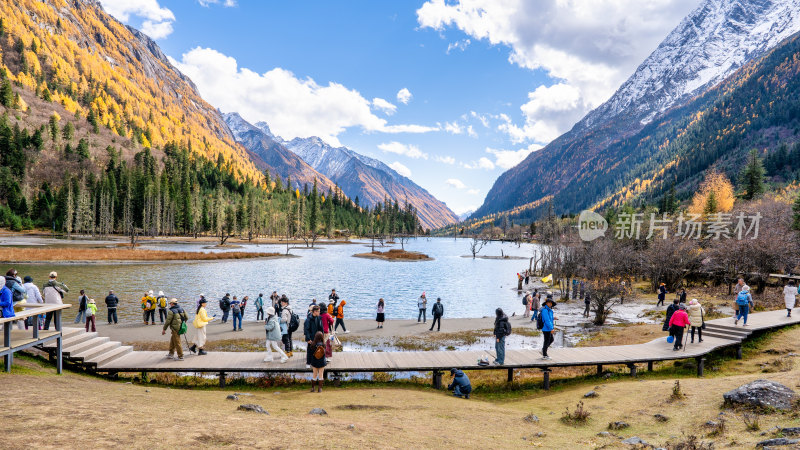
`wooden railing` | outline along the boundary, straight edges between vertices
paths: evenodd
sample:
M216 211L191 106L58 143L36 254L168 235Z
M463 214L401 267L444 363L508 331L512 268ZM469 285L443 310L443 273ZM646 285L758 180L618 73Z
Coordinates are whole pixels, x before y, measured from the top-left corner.
M17 307L25 308L21 311L15 312L15 316L0 318L0 322L3 326L3 345L0 349L0 353L3 357L6 372L10 372L13 361L13 353L56 340L56 351L55 353L57 372L61 375L63 366L62 355L62 311L70 307L70 304L50 304L26 303ZM38 316L50 314L54 330L39 330ZM28 318L34 318L32 326L29 326L27 332L31 332L30 337L26 336L26 330L14 329L16 324L24 323Z

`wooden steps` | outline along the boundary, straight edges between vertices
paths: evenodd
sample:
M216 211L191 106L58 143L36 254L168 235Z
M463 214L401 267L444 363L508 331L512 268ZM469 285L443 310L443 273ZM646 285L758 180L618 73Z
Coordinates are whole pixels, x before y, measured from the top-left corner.
M131 346L123 346L120 342L112 341L107 337L101 337L95 332L88 332L80 328L66 328L62 329L62 354L66 361L94 368L99 365L111 362L116 359L124 356L133 351ZM54 352L57 344L53 342L48 342L39 348L49 352Z

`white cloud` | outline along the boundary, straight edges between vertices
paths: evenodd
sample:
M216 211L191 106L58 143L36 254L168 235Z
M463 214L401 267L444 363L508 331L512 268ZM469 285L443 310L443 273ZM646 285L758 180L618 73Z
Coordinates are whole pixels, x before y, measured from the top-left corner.
M449 178L444 182L449 186L458 189L464 189L467 187L461 180L453 178Z
M167 37L172 31L172 24L175 20L175 16L171 10L160 5L157 0L101 0L102 7L109 14L124 23L130 23L132 16L135 16L143 20L141 27L142 32L154 39L161 39Z
M450 156L441 156L437 155L433 157L436 162L440 162L451 165L454 165L456 162L455 158L454 158Z
M468 136L472 138L477 138L478 136L478 135L474 130L472 125L469 125L466 130Z
M350 127L359 127L368 132L399 133L423 133L438 130L438 127L409 124L389 125L386 119L377 116L371 111L372 103L355 90L333 81L323 86L310 78L299 78L291 72L281 68L276 68L260 74L246 68L239 68L236 59L212 49L197 47L182 55L181 61L171 60L176 67L191 78L207 101L226 112L237 112L250 122L266 121L275 134L285 139L316 136L335 146L342 145L336 137Z
M474 111L470 111L470 115L474 118L478 119L485 128L489 128L489 118L485 115L479 114Z
M461 125L454 121L455 122L445 122L444 129L446 132L457 135L463 133L464 129Z
M395 162L390 164L389 163L389 167L396 171L396 172L402 176L409 178L411 177L411 172L409 168L399 162Z
M217 4L221 3L226 7L233 7L237 6L237 4L236 0L198 0L198 2L201 6L208 7L213 4Z
M478 189L469 189L468 191L467 189L467 194L474 195L475 195L479 194L480 190Z
M460 163L461 167L468 169L481 169L492 170L495 168L495 164L492 161L485 157L481 157L478 161L473 161L469 163Z
M391 115L397 110L397 106L391 103L384 99L380 98L373 98L372 102L372 106L382 111L387 115Z
M510 48L509 62L524 68L544 70L557 84L531 93L522 109L526 124L503 129L517 142L527 141L546 142L568 129L579 118L605 101L659 43L699 1L693 0L544 0L537 1L515 0L428 0L417 12L418 24L441 32L450 27L459 29L472 38L485 40L494 45L503 45ZM553 117L547 114L556 111Z
M406 88L403 88L398 91L397 96L397 100L402 103L404 104L408 104L412 97L413 97L410 91Z
M515 150L505 150L489 148L486 148L486 152L495 156L495 165L504 169L509 169L517 165L522 161L531 153L542 148L542 146L537 144L531 144L526 148Z
M393 142L379 144L378 148L384 152L397 154L406 156L413 159L428 159L428 155L420 150L419 148L413 145L400 143L401 142L391 141Z
M457 50L464 51L469 46L471 42L470 39L464 39L448 44L448 46L446 52L448 55L453 50Z

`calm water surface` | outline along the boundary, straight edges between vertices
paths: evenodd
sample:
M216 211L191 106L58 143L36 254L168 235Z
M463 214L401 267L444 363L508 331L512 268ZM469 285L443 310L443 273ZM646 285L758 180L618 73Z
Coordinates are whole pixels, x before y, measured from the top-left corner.
M184 306L193 305L199 294L205 293L211 313L218 310L218 300L227 292L240 297L249 295L251 303L261 291L267 298L274 289L289 296L293 306L305 309L312 298L326 301L331 288L335 288L342 299L347 301L345 318L374 318L378 297L384 297L387 319L415 318L417 314L417 297L426 290L430 305L440 296L445 306L445 317L493 317L495 308L499 306L510 312L521 309L521 299L516 290L516 273L526 268L536 246L532 244L491 243L482 250L481 255L499 256L502 250L505 255L526 257L525 260L492 260L464 258L469 252L469 243L466 239L420 238L406 244L406 249L424 252L436 260L419 262L395 262L351 257L355 253L369 252L368 242L360 242L350 245L323 245L316 249L293 248L290 252L298 258L187 263L16 265L20 275L32 275L37 285L41 286L50 270L58 270L60 280L71 288L66 300L74 302L80 289L86 289L89 296L97 300L101 319L105 313L104 297L112 288L122 300L118 312L124 321L141 320L140 298L146 290L163 291L169 297L177 297ZM143 247L163 250L206 251L201 244L151 244ZM253 245L235 250L285 253L285 245ZM255 320L255 308L249 305L245 311L245 320Z

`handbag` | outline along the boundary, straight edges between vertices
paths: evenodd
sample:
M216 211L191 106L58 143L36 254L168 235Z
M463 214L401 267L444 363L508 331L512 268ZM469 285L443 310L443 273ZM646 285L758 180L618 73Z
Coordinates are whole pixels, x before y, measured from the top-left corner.
M325 356L325 350L324 346L322 346L318 345L315 350L312 356L316 359L323 359Z
M185 334L187 331L187 326L186 321L182 321L179 329L178 334L181 335Z
M706 330L706 324L704 318L704 314L702 306L701 307L701 326L700 328L704 330L705 328Z
M671 335L666 338L667 342L671 344L672 343L673 343L675 338L673 338L675 337Z

